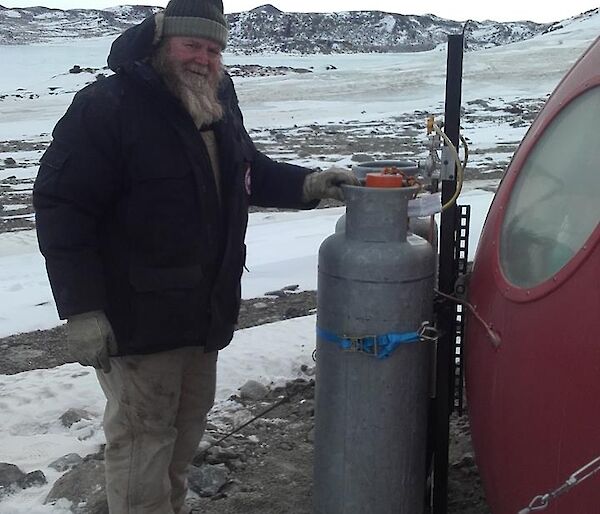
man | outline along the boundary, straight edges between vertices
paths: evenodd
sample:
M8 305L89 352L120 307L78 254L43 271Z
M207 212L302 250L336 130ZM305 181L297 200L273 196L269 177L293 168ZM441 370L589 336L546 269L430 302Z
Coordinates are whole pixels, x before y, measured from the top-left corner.
M186 471L202 436L208 412L214 401L217 352L231 341L240 305L240 281L244 264L248 204L294 208L313 208L321 197L341 197L341 183L357 183L350 173L337 170L315 173L301 167L275 162L256 150L245 129L231 79L222 69L221 52L227 41L227 28L221 0L171 0L164 12L126 31L114 42L108 61L115 74L81 90L54 130L52 143L43 157L34 190L38 237L61 320L67 319L68 346L73 359L95 368L107 401L105 415L107 492L110 513L176 514L185 511Z

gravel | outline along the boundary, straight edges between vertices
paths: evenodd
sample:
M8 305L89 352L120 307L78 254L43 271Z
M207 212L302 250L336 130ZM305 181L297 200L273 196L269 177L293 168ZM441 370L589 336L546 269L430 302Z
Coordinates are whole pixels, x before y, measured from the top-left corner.
M312 512L312 482L314 403L314 368L307 367L304 371L307 379L290 383L284 388L270 391L265 399L232 398L256 415L284 397L290 399L221 444L240 457L226 462L230 473L226 484L214 496L191 498L188 502L194 513L219 514L308 514ZM490 512L485 501L471 445L468 417L453 415L450 422L449 485L448 513L485 514ZM14 335L0 340L0 374L12 374L39 368L50 368L69 362L63 327ZM270 296L243 301L239 321L239 329L315 313L316 307L316 291L297 291L294 285L284 287ZM216 439L223 435L222 427L208 425L207 436Z

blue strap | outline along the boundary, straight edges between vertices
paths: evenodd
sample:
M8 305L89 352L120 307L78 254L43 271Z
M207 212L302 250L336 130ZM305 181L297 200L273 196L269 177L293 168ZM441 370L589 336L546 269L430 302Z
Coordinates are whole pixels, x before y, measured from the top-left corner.
M420 340L420 336L418 332L395 333L358 337L343 337L321 328L317 326L317 337L324 340L338 345L342 350L360 352L376 356L379 359L387 359L401 344L413 343Z

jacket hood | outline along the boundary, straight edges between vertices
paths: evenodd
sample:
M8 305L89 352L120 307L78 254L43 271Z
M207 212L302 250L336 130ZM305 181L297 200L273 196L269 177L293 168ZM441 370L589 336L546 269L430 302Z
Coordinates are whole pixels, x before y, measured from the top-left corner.
M154 48L155 42L158 38L155 37L157 30L157 21L159 14L147 17L143 22L128 29L119 36L113 43L108 58L108 65L111 70L116 72L121 68L127 65L142 61L150 57Z

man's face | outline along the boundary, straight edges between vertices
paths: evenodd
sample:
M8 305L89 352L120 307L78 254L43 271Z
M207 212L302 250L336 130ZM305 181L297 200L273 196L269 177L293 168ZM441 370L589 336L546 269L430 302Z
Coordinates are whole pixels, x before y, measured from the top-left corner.
M161 76L170 92L182 102L194 120L198 127L210 124L222 118L223 110L218 97L219 85L224 75L221 59L221 47L212 41L203 38L178 36L167 38L157 49L152 58L152 65Z
M221 67L221 47L216 43L207 39L195 37L185 37L175 36L168 39L168 58L173 66L178 72L188 76L192 80L198 76L206 78L214 77L219 74Z

